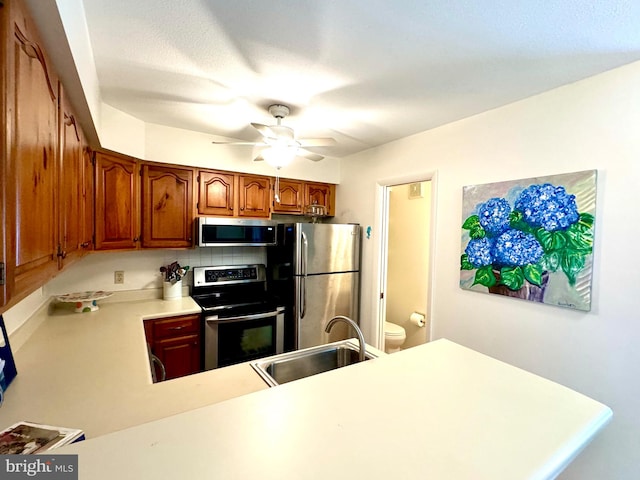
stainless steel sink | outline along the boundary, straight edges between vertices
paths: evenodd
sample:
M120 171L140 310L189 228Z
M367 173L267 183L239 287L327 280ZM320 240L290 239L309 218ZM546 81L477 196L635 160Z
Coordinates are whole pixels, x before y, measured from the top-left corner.
M251 362L251 365L269 386L274 386L332 370L358 363L359 353L359 345L350 340L342 341L282 354ZM365 360L377 358L378 354L365 350Z

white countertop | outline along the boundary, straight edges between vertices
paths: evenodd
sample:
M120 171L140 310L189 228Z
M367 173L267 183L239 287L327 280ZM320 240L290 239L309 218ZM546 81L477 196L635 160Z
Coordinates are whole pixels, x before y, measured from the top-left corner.
M554 478L611 418L611 409L569 389L446 340L438 340L422 346L247 395L62 448L58 452L79 454L80 479L251 479L360 479L505 480Z
M89 438L194 409L268 387L246 363L154 384L152 382L143 324L144 319L165 317L201 312L200 308L189 296L176 300L167 301L155 299L121 302L100 302L100 310L88 313L74 313L72 307L43 309L30 321L40 325L23 345L14 353L18 374L6 392L4 404L0 408L0 429L22 420L82 429Z

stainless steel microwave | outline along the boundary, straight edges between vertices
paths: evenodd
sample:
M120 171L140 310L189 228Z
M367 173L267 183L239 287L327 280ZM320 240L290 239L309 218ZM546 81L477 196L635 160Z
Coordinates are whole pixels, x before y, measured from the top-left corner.
M223 246L267 246L276 245L276 224L278 223L268 220L229 218L205 217L198 217L198 246L202 247Z

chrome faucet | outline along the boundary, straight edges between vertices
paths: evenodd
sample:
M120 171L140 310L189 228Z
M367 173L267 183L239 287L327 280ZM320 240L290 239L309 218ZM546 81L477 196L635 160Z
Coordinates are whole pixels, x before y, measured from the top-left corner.
M340 321L342 321L353 327L358 337L359 343L359 362L365 361L365 350L366 346L363 334L358 325L351 319L345 316L335 316L328 322L324 332L329 333L334 324Z

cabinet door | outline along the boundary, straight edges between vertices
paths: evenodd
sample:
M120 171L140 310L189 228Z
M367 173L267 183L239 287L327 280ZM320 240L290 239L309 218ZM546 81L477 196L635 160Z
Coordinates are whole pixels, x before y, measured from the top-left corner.
M153 345L153 353L158 357L165 367L166 375L166 380L180 377L200 372L200 344L198 335L187 335L180 337L168 338L155 341Z
M60 101L59 116L60 144L59 167L59 188L60 202L59 227L60 231L59 240L60 247L59 252L59 268L82 253L81 247L83 230L84 215L83 206L84 201L83 194L84 189L83 180L84 163L82 135L74 114L61 86L59 92Z
M88 146L83 145L83 161L81 202L83 219L82 224L81 240L80 247L86 252L93 250L94 226L95 222L94 205L94 166L93 153Z
M199 191L198 198L198 213L202 215L230 216L234 216L234 183L235 175L231 173L202 170L198 170Z
M264 217L268 218L270 215L270 191L271 179L266 177L247 175L238 175L238 190L239 194L238 211L238 216L245 217Z
M193 170L187 167L181 168L159 164L143 164L142 172L142 247L187 248L192 246L193 228Z
M99 250L120 249L131 249L138 247L139 235L139 165L136 159L113 153L114 152L95 152L95 248Z
M321 205L325 206L326 215L331 216L335 216L335 185L331 184L307 183L305 185L305 207L311 205Z
M202 317L198 314L185 315L144 321L146 341L151 345L151 350L164 365L166 372L166 379L181 377L202 371L200 322Z
M275 183L274 190L274 195L272 211L276 213L299 214L303 213L303 201L304 187L302 181L284 179L280 179ZM276 200L276 193L279 194L279 201ZM278 188L279 192L276 192L275 188Z
M57 120L58 116L57 79L46 56L33 24L19 2L11 2L9 28L9 45L7 49L7 85L6 92L9 109L6 132L10 146L8 151L5 182L7 206L5 221L7 225L7 272L10 294L16 298L25 295L44 283L57 272L57 244L58 232L57 209L57 147L58 135Z

